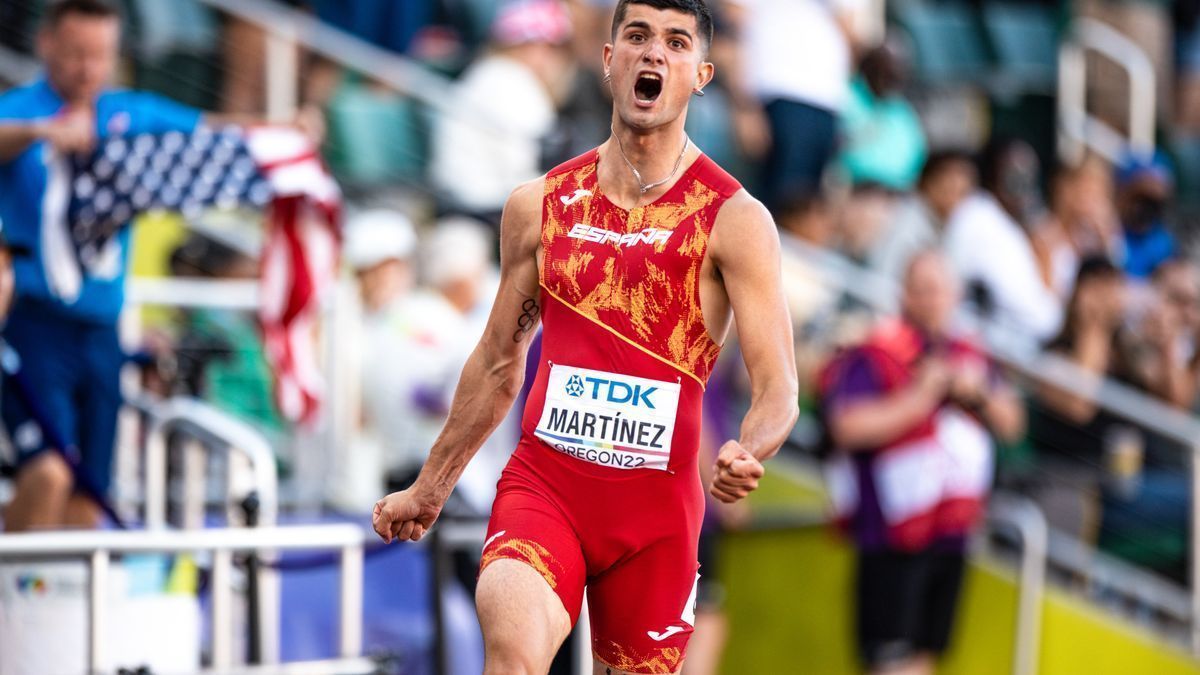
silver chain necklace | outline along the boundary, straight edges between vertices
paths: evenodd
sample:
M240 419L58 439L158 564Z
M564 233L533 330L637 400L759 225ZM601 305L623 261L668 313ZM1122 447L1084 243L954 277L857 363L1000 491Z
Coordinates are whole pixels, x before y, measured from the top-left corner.
M675 175L679 169L684 155L690 143L690 139L685 133L685 142L670 174L663 179L652 183L645 183L640 172L629 159L625 152L620 138L613 128L609 128L617 142L620 153L623 159L632 172L639 185L640 193L643 194L670 181Z

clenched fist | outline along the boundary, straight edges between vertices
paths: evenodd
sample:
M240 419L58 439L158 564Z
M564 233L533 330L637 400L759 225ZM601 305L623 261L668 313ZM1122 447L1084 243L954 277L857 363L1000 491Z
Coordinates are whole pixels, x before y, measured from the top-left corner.
M380 500L375 504L373 516L373 528L385 543L390 543L394 540L401 541L418 541L428 531L439 516L444 500L434 498L414 487L390 494Z
M39 124L37 128L37 134L57 151L66 154L91 152L96 142L96 123L94 113L89 109L81 107L67 109L61 114Z
M730 440L721 447L714 468L713 480L710 489L710 494L719 501L726 503L733 503L743 498L758 487L758 479L764 475L764 468L759 460L736 441Z

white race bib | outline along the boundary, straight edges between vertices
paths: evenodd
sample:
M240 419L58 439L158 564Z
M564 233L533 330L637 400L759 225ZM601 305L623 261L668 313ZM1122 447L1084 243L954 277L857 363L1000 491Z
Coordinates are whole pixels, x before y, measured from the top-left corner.
M623 469L644 468L666 470L669 460L680 390L680 382L667 382L567 366L552 364L542 414L534 434L558 451L587 462Z

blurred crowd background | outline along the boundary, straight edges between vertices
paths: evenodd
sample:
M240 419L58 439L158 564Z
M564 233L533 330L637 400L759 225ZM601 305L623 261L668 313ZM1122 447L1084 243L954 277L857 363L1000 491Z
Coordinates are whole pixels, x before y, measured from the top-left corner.
M1055 531L1172 584L1189 584L1190 450L1149 418L1131 421L1092 399L1098 381L1148 396L1157 415L1195 414L1200 386L1200 278L1195 237L1200 219L1200 2L1192 0L714 0L716 82L691 103L687 127L692 140L769 207L779 226L805 413L780 461L811 474L823 447L821 369L840 348L866 340L877 320L895 314L913 255L939 249L959 286L956 318L1001 365L1032 364L1047 353L1066 363L1076 388L1009 369L1028 423L997 445L996 485L1036 501ZM497 0L214 2L195 0L125 0L121 81L209 111L305 119L323 140L322 154L346 193L342 281L326 298L330 318L322 328L328 391L326 412L315 428L288 423L273 406L271 374L252 312L227 307L175 308L150 300L138 306L130 349L144 349L152 363L136 386L146 392L196 395L266 431L277 450L286 506L365 512L384 491L408 484L444 421L459 371L481 333L496 288L499 212L511 188L604 141L611 111L599 57L610 32L611 0L508 2ZM158 279L253 280L263 239L253 216L212 213L193 218L159 212L138 218L132 283ZM36 0L0 0L0 80L15 85L35 73ZM460 492L462 513L484 515L518 429L510 418L471 465ZM1163 632L1165 611L1114 581L1091 596ZM733 348L720 375L724 399L711 413L717 428L733 429L747 394ZM271 35L250 18L261 7L301 11L325 28L296 37ZM740 511L721 517L732 530L752 522ZM1075 59L1070 46L1101 43ZM1088 74L1077 100L1071 81Z

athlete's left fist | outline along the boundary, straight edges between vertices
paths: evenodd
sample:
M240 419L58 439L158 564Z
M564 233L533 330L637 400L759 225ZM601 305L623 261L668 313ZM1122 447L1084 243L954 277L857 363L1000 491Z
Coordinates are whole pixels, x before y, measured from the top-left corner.
M730 440L721 447L714 468L712 484L709 491L714 498L725 503L733 503L745 497L758 487L758 480L764 475L764 468L759 460L736 441Z

